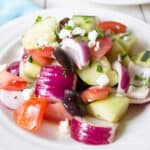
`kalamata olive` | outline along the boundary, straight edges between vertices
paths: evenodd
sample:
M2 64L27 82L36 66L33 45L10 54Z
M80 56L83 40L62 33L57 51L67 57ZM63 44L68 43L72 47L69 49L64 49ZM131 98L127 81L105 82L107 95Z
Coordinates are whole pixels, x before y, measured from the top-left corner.
M71 90L65 90L65 95L63 99L63 103L66 110L73 116L85 116L87 113L85 105L84 106L83 102L75 91Z
M9 65L7 68L7 71L14 75L19 76L19 67L20 61L16 61L10 64Z
M65 25L66 24L67 24L70 19L66 17L67 18L63 18L61 21L60 19L59 26L61 30Z
M81 80L79 76L77 76L77 82L76 87L76 91L80 93L81 92L90 87L90 86L85 83L85 82Z
M56 48L53 53L53 54L56 59L64 68L65 69L69 70L73 72L74 72L74 65L72 59L66 54L64 50L60 48Z

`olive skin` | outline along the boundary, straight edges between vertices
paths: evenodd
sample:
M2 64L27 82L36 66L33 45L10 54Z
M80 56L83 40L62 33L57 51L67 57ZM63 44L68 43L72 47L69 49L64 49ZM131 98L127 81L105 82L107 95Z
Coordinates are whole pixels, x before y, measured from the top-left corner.
M60 65L61 64L64 68L65 70L69 70L73 72L74 72L75 68L74 69L74 64L72 60L65 52L62 48L56 48L53 53L53 55Z
M87 111L85 106L83 102L76 92L72 90L65 90L65 95L63 99L63 103L66 110L73 116L83 116L87 115Z

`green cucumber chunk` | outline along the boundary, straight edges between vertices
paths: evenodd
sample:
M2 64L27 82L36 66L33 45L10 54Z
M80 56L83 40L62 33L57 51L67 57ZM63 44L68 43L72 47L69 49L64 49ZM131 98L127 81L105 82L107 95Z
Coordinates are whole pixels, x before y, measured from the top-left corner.
M30 78L37 78L38 74L39 75L41 68L41 66L34 61L31 62L27 61L24 66L24 69L23 70L25 75L29 77Z
M75 15L71 17L73 18L72 19L75 24L75 26L79 27L83 29L85 29L86 32L89 32L95 29L96 28L97 20L95 16L85 16Z
M111 95L103 100L98 100L91 103L87 105L87 109L88 113L96 117L97 118L101 118L108 121L113 122L118 122L123 116L126 112L128 108L129 104L129 99L125 96L118 96L111 94L113 95Z
M116 72L111 69L111 66L107 58L105 57L104 57L98 62L94 62L94 61L90 63L87 67L81 70L77 70L77 73L79 76L86 84L91 85L99 85L99 80L102 76L106 75L108 77L109 81L108 85L113 86L117 84L118 80L118 76Z
M150 51L145 51L141 52L134 57L134 62L139 65L145 67L150 67Z
M55 18L53 17L46 17L48 18L44 18L44 19L39 21L35 23L23 34L22 41L23 47L26 49L34 49L38 48L42 46L48 45L56 41L56 34L55 34L58 28L57 22Z
M116 35L116 40L118 40L118 41L126 51L129 55L130 53L130 52L135 45L136 41L136 38L133 34L129 33L123 33Z

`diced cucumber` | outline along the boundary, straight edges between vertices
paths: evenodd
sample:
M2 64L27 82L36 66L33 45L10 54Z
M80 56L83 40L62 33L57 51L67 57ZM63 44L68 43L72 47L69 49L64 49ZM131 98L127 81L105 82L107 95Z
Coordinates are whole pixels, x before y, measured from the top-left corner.
M118 82L118 77L116 72L114 71L112 71L110 64L107 58L105 57L104 57L98 62L94 62L90 63L87 67L81 70L77 70L77 72L79 76L83 81L89 85L99 85L99 81L102 76L106 75L108 77L109 81L108 85L113 86Z
M31 62L27 61L24 66L24 69L23 70L25 75L31 78L37 78L38 75L41 69L41 66L35 62L33 61Z
M130 53L130 52L134 46L136 42L136 38L133 34L129 33L123 33L116 35L116 38L118 41L123 47L127 52L129 55Z
M134 57L134 62L139 65L145 67L150 67L150 51L145 51L141 52Z
M48 17L32 25L24 34L22 38L22 43L24 48L27 49L34 49L38 48L42 46L48 45L52 43L56 40L56 36L55 32L56 32L58 27L56 19L52 17Z
M98 100L87 105L87 109L88 113L98 118L102 118L103 119L111 122L115 122L119 121L126 112L128 108L129 104L129 99L127 97L123 96L120 96L112 95L108 97L103 100Z
M86 30L86 32L90 32L92 30L96 28L97 21L95 16L86 16L74 15L73 17L72 15L72 19L75 24L75 26L77 26L81 28Z
M109 61L112 62L116 60L119 55L125 55L127 53L125 49L124 48L116 38L113 42L113 48L112 49L107 56L108 56Z
M118 83L118 74L113 70L109 70L107 73L107 75L109 79L110 80L109 85L113 87L114 86Z

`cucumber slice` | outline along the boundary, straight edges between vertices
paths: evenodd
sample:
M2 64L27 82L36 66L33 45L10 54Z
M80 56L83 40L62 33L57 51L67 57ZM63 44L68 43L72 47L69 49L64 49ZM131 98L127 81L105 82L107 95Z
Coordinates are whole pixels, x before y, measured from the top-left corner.
M32 25L24 34L22 38L22 43L24 48L27 49L35 49L46 45L46 46L54 42L55 42L56 38L56 34L55 34L57 30L58 26L55 18L52 17L48 17Z
M101 118L108 121L112 122L116 122L120 120L126 112L128 108L129 104L129 99L125 96L120 96L112 95L103 100L98 100L87 105L87 109L88 113L98 118Z
M134 61L135 63L141 66L146 67L150 67L150 51L143 51L145 52L140 52L139 54L135 56Z
M119 55L123 55L127 54L126 50L124 48L116 38L113 42L113 47L111 51L109 53L108 58L111 63L116 60Z
M25 75L29 77L30 78L37 78L38 75L41 69L41 66L35 62L33 61L31 62L27 61L24 66L24 70L23 70Z
M96 28L97 21L95 16L85 16L75 15L71 17L73 18L72 19L76 26L80 27L81 28L86 30L86 32L89 32Z
M136 42L136 38L133 34L129 33L122 33L118 35L117 34L116 38L118 41L127 52L129 55L130 53L130 52L134 46Z
M100 80L102 76L107 76L109 80L109 83L107 83L111 86L114 86L118 81L118 77L116 72L112 70L109 62L107 58L105 57L104 57L98 62L93 62L88 66L85 68L81 70L77 70L77 73L82 80L87 84L90 85L99 85L99 80Z

